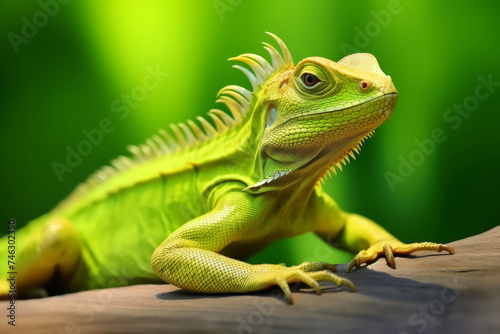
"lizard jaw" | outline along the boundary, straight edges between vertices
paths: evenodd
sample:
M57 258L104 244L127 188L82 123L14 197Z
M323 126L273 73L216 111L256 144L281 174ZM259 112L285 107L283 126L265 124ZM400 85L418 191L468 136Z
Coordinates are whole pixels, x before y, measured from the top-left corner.
M323 172L319 174L318 182L323 182L327 175L331 177L330 171L333 171L337 176L337 170L334 168L336 167L342 172L342 164L346 165L350 160L349 156L355 160L356 158L354 153L360 154L362 144L366 139L371 138L375 131L375 129L363 137L354 145L353 145L347 149L334 160ZM285 176L294 171L295 170L279 170L274 172L267 177L260 180L256 183L243 189L243 191L247 191L256 190L265 185L275 182Z

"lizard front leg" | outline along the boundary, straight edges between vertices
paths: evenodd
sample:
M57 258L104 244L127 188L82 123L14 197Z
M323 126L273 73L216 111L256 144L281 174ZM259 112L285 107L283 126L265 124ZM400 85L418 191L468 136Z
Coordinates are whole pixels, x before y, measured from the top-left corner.
M322 222L317 229L317 233L324 239L329 242L333 242L339 245L343 249L357 254L347 266L347 272L350 272L354 267L358 267L365 263L373 262L381 256L386 257L388 263L394 270L396 267L394 255L407 255L419 250L430 250L440 252L444 250L452 254L456 253L452 247L438 243L426 242L406 244L400 241L395 237L379 225L369 219L359 215L350 213L342 212L337 205L328 195L322 193L321 197L315 198L323 213L323 217Z
M252 265L217 253L232 242L243 239L253 233L252 226L258 217L241 212L255 212L255 210L248 210L249 206L240 206L223 202L210 212L191 221L182 226L171 235L154 251L151 261L151 265L155 273L166 282L188 290L204 293L241 293L262 290L277 285L282 289L288 302L292 304L292 296L288 283L302 282L315 289L318 295L321 291L317 280L334 282L339 285L345 285L354 290L352 283L333 274L325 269L334 269L333 266L321 263L305 263L299 266L287 267L280 265L268 264ZM241 203L233 198L231 202Z

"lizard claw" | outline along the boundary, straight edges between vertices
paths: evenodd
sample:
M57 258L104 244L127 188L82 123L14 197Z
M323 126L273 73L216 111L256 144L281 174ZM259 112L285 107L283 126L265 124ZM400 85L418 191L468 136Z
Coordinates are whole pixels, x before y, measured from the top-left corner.
M355 286L350 280L346 279L342 279L342 281L341 285L346 286L350 289L351 292L355 292L357 291Z
M450 253L451 254L455 254L455 250L450 246L441 244L440 246L440 250L438 251L444 250Z
M393 251L392 247L388 244L385 244L383 248L384 250L385 256L389 265L392 269L396 269L396 266Z
M323 263L324 270L325 269L327 269L333 272L337 272L336 267L332 264L327 263Z
M364 263L375 261L380 255L384 255L389 266L394 269L396 268L396 264L394 256L396 254L403 255L407 255L419 250L431 250L439 252L444 250L452 254L456 254L453 248L447 245L428 242L407 244L403 244L397 240L393 240L389 242L380 242L376 243L367 249L359 252L349 263L346 271L349 272L355 267L359 267Z
M355 267L357 268L358 267L358 263L357 259L359 258L356 257L352 259L349 263L346 270L347 273L351 272L351 270Z

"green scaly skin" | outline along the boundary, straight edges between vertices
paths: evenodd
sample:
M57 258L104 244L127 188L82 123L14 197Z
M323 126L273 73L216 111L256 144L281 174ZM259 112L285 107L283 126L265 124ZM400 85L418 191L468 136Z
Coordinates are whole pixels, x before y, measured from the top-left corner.
M314 231L328 242L340 244L343 249L358 253L347 270L385 255L391 267L395 267L393 254L406 254L422 249L454 252L449 246L431 243L403 244L377 224L359 215L343 212L327 194L323 193L319 182L325 175L359 152L361 142L392 114L398 94L390 78L381 71L375 58L369 54L354 54L336 62L320 57L306 58L294 66L290 53L281 40L270 33L280 45L283 56L271 45L264 43L272 58L272 65L257 55L246 54L230 59L245 62L253 72L240 68L251 80L253 92L237 86L228 86L219 92L219 102L225 103L232 114L232 118L219 110L208 112L217 128L198 117L204 132L193 122L171 127L176 139L163 131L139 147L132 146L133 158L120 157L91 177L53 211L35 220L18 233L17 243L20 247L16 260L18 294L31 296L42 288L55 293L163 281L186 289L203 293L240 293L260 290L278 284L291 304L292 297L288 283L301 281L321 292L317 281L329 281L355 289L352 283L333 274L335 266L324 263L306 263L292 267L270 264L251 265L242 261L275 240ZM7 298L9 289L4 279L0 284L0 296ZM1 258L7 257L2 248Z

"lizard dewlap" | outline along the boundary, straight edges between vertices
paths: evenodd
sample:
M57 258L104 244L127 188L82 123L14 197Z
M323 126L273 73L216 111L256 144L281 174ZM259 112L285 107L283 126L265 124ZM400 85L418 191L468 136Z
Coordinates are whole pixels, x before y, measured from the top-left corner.
M251 89L230 85L219 91L217 102L224 103L230 113L215 108L209 111L210 122L203 118L170 126L170 131L161 130L141 145L128 147L132 157L120 156L93 174L50 212L34 220L18 232L21 243L17 257L17 294L29 297L45 288L49 294L163 281L200 293L241 293L260 290L278 284L291 304L292 296L288 283L300 281L320 292L318 281L330 281L354 291L355 287L349 280L335 275L334 265L318 262L308 262L292 267L274 264L250 265L243 261L275 240L313 231L325 240L357 254L348 266L347 271L383 256L395 268L394 254L411 254L415 250L455 251L449 246L433 243L404 244L370 219L342 211L330 196L322 192L320 181L331 171L336 173L360 151L362 142L390 117L397 101L397 91L390 77L384 74L374 56L364 53L350 55L337 62L322 57L309 57L295 64L288 49L281 39L270 33L279 46L263 43L271 61L255 54L243 54L229 60L240 62L232 67L242 71L250 81ZM0 296L6 298L10 288L3 278L0 282ZM8 267L0 267L0 275L7 276Z

